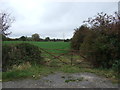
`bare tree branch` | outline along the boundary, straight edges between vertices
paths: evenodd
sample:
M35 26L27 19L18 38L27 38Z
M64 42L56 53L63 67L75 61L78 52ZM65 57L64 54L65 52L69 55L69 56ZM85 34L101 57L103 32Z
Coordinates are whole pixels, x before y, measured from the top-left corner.
M10 32L9 31L10 26L11 28L11 24L16 20L12 17L10 17L11 15L5 12L1 12L0 15L0 34L2 34L6 36L12 33Z

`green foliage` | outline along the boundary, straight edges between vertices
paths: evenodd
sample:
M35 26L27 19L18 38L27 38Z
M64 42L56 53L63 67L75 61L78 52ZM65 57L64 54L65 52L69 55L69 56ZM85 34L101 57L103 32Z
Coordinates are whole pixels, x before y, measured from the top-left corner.
M71 44L73 49L75 49L80 50L80 54L81 52L86 58L87 56L87 60L91 61L94 66L96 67L111 68L113 67L117 69L117 68L119 65L119 63L116 63L116 60L120 60L120 37L119 39L120 33L120 22L118 22L120 19L120 18L116 12L114 16L105 14L103 13L98 13L96 17L94 18L89 18L87 22L89 26L90 25L89 29L85 28L84 28L83 32L81 28L76 30L73 37L72 42ZM87 33L85 32L86 30L87 32ZM83 27L82 25L81 27Z
M111 69L107 69L93 68L94 69L86 68L79 68L78 66L64 65L60 66L62 67L50 67L43 65L45 66L41 65L33 65L29 66L29 64L25 64L26 67L29 67L27 68L23 68L24 66L22 65L22 69L19 68L19 66L15 68L13 68L13 69L6 72L4 72L2 73L2 77L3 81L7 81L16 79L29 78L39 79L41 76L50 74L56 72L72 73L86 72L93 73L94 73L101 76L101 75L106 77L110 79L114 82L117 82L119 77L116 77L116 72L115 72ZM79 81L83 80L83 78L82 78L78 78L74 80ZM71 81L69 79L73 78L70 76L69 76L67 80L69 81L67 82ZM66 77L64 76L60 77L65 79Z
M51 38L47 37L46 36L45 41L50 41L50 39Z
M89 61L90 60L93 64L93 65L97 67L110 68L114 65L112 64L115 63L115 60L120 58L118 51L119 51L120 49L118 50L118 46L117 48L115 43L117 43L115 38L111 38L107 36L101 35L100 37L100 35L96 38L91 38L91 39L90 41L90 36L88 40L87 38L81 46L81 53L85 53L83 54L86 55ZM113 41L114 39L114 43L113 45Z
M2 77L3 81L7 81L19 79L30 78L34 78L35 79L39 78L44 75L47 75L55 71L57 69L53 68L52 68L40 65L32 65L31 67L24 69L16 69L18 68L14 69L10 70L11 71L4 72L2 73Z
M89 30L89 32L84 39L84 42L81 44L80 49L80 53L84 54L85 55L89 55L89 53L94 52L90 50L96 48L92 45L95 43L95 39L98 37L98 33L93 31Z
M14 65L18 65L22 63L28 62L33 63L37 63L39 64L42 60L41 56L41 52L38 47L28 43L19 43L21 44L7 45L6 44L2 46L2 62L3 70L5 70L5 71L9 68L10 68Z
M120 74L119 67L120 69L120 58L119 60L115 60L112 67L113 69L114 70Z
M87 31L88 33L88 28L86 26L82 26L79 28L75 29L74 35L71 41L71 47L76 50L79 50L80 46L83 42L84 40L84 36L85 38Z
M20 78L18 79L26 78L32 76L33 73L26 70L12 70L14 71L7 72L3 72L3 76L2 77L3 81L12 80L16 79Z
M18 39L21 41L26 41L27 39L27 37L23 36L22 36Z
M81 81L85 78L81 77L80 78L74 79L68 79L64 81L67 83L72 82Z
M67 65L63 66L60 68L60 71L67 73L76 73L80 71L80 68L75 66Z
M36 33L32 35L33 42L34 41L39 41L40 39L39 34Z
M67 83L70 82L75 82L77 80L73 79L69 79L64 81Z

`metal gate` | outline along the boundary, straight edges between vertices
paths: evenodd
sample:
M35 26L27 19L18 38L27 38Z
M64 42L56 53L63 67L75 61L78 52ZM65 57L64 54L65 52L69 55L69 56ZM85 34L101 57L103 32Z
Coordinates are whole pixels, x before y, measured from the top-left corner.
M81 53L80 55L79 50L72 50L58 49L54 49L44 48L40 48L40 49L42 52L42 58L43 56L46 60L46 58L49 59L45 61L48 63L49 63L53 61L64 64L73 65L78 65L81 66L79 65L84 64L88 65L88 62L86 62L86 57L84 57Z

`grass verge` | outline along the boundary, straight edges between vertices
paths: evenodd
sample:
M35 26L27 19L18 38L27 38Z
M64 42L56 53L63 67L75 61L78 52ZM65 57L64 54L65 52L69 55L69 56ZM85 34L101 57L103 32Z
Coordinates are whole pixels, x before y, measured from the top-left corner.
M20 69L20 70L18 69L14 69L10 71L6 72L4 72L2 73L2 77L3 81L8 81L13 80L26 78L30 78L37 79L43 76L56 72L72 73L76 73L85 72L94 73L98 75L103 76L113 81L113 83L118 83L118 79L119 79L116 75L114 71L112 70L97 69L93 68L95 69L83 68L82 68L75 66L68 65L64 65L60 67L51 67L45 66L41 65L43 66L36 65L32 65L31 67L24 69Z
M2 75L2 79L4 79L1 81L8 81L13 80L26 78L30 78L37 79L42 77L43 76L56 72L72 73L78 73L85 72L94 73L94 74L102 76L107 78L111 80L112 80L113 83L120 83L119 80L120 78L117 73L112 70L113 69L109 69L93 68L86 68L80 65L75 65L71 66L70 63L66 64L61 63L59 60L47 60L45 61L47 62L43 65L38 65L22 64L23 65L13 67L13 69L9 71L5 72L4 72L1 74L0 75ZM69 62L67 61L66 61L67 60L62 58L64 61ZM48 62L46 61L50 61L51 62ZM84 65L88 64L86 63L87 64L82 64Z
M3 72L2 75L2 80L4 81L8 81L20 79L29 78L37 79L44 75L47 75L54 72L55 70L55 68L50 68L49 66L49 68L45 66L33 65L31 67L24 69L14 69L7 72Z

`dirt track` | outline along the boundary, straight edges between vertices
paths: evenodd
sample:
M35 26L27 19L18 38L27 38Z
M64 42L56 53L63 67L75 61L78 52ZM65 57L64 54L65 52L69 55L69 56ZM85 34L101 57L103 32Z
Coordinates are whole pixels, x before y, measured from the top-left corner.
M61 72L57 73L51 74L50 75L43 77L40 79L39 80L27 79L15 81L3 82L3 88L116 88L119 86L116 84L114 84L110 81L103 77L95 75L96 74L90 73L76 73L72 74L60 73ZM81 80L78 80L79 79Z

